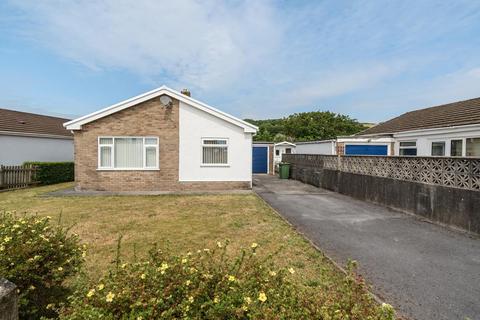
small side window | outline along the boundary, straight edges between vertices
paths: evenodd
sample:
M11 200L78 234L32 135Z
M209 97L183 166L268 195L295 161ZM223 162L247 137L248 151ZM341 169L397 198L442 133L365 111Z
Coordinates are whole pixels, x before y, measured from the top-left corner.
M438 142L432 142L431 155L434 156L445 156L445 143L444 141L440 141Z

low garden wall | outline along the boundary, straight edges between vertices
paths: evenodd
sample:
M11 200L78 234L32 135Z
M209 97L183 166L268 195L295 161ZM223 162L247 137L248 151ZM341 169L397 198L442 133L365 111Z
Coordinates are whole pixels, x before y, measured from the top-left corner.
M363 200L378 203L399 210L419 215L433 221L463 229L480 235L480 159L460 158L414 157L345 156L310 155L298 154L284 154L282 160L291 163L291 178L320 187L331 190Z

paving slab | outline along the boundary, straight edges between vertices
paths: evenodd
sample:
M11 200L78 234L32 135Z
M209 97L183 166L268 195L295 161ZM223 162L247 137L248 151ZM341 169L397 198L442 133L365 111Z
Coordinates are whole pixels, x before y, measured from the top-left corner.
M254 191L300 231L304 234L336 262L343 265L351 258L359 262L359 271L372 286L373 292L392 305L403 315L412 319L429 319L442 320L465 319L480 320L480 239L467 234L455 231L424 221L415 217L380 206L292 180L282 180L272 176L256 175L254 179Z

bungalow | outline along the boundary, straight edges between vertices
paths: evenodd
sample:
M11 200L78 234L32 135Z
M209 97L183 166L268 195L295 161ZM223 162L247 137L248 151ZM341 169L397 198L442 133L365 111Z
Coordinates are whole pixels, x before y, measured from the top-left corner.
M0 165L20 165L24 162L29 161L73 161L73 136L70 131L66 130L62 125L68 119L36 114L4 109L0 109Z
M468 100L412 111L367 129L353 136L341 137L331 140L301 143L297 143L297 153L337 154L354 155L384 155L407 156L436 156L459 157L480 157L480 98Z
M101 110L63 124L66 128L73 131L75 150L75 181L77 190L134 191L156 191L248 189L252 186L252 136L257 132L257 127L190 97L190 92L186 90L179 92L165 86L118 103Z

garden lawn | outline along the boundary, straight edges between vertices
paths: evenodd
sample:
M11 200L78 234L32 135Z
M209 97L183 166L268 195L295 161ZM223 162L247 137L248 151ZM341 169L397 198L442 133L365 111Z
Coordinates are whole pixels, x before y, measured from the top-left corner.
M254 242L258 243L257 255L266 255L279 251L273 258L279 267L292 267L296 270L292 277L296 283L316 291L334 290L346 277L338 270L320 253L278 216L273 210L254 194L208 195L117 196L49 197L45 193L70 186L71 184L54 185L0 193L0 210L15 211L19 213L37 214L41 216L51 216L53 221L61 219L63 225L72 226L71 232L77 233L88 246L86 261L86 269L91 278L98 278L106 269L109 263L114 260L116 255L117 240L122 234L121 257L123 261L131 261L137 257L143 257L154 242L162 246L167 245L171 250L179 254L207 247L214 247L217 241L230 240L229 252L236 255L240 248L247 248Z

